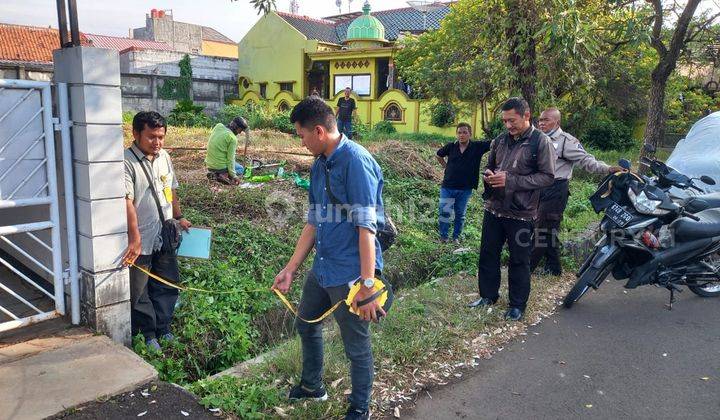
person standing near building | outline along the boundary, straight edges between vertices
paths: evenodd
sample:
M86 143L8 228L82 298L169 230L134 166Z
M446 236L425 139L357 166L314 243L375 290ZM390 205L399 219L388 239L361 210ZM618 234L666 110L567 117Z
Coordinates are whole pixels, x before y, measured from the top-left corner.
M471 125L463 122L457 125L456 132L457 140L445 145L437 151L437 159L444 169L444 176L440 192L439 219L439 233L441 242L447 242L448 240L451 213L454 213L453 241L458 242L463 229L467 206L473 190L478 188L480 167L482 157L489 149L490 141L471 141L472 132Z
M162 149L167 129L165 119L156 112L138 112L132 120L134 143L124 153L126 200L128 235L128 247L123 260L127 264L134 264L169 281L177 283L180 279L176 250L168 250L168 243L164 247L161 233L166 220L175 219L183 230L188 230L192 225L182 214L177 195L178 183L169 154ZM133 336L141 332L149 348L161 350L159 339L174 340L170 327L179 290L147 278L148 276L133 265L130 269L131 327Z
M352 119L356 112L356 104L354 99L350 97L352 91L350 87L346 87L344 90L344 96L338 100L336 112L337 126L339 132L345 135L348 139L352 139L353 130L352 123Z
M535 270L544 256L545 260L545 274L560 275L562 271L560 259L560 242L558 234L563 215L568 202L569 192L569 183L573 170L576 165L591 173L604 175L621 171L620 167L607 165L587 152L576 138L562 130L560 126L561 120L561 112L556 108L552 107L543 111L540 116L538 126L550 139L557 155L554 183L541 191L537 217L535 221L535 246L531 255L531 273Z
M317 158L312 167L307 220L289 262L276 277L272 287L283 293L287 293L298 269L314 248L315 254L312 267L306 277L299 306L296 328L301 339L303 368L300 383L291 389L289 396L291 400L309 399L326 400L327 393L322 381L323 365L323 344L322 323L307 323L301 319L315 319L348 296L350 286L361 280L362 285L352 304L360 315L355 315L344 305L339 306L333 314L338 324L347 357L350 361L351 392L348 399L350 403L345 419L369 419L369 406L374 374L369 327L369 322L377 320L386 313L373 296L373 281L383 268L382 252L376 233L385 223L382 197L383 179L380 167L367 150L338 132L332 109L321 99L307 98L300 102L291 112L291 119L304 146ZM358 307L358 302L370 301Z
M531 125L529 106L523 98L515 97L506 101L502 106L502 120L507 131L493 140L488 157L488 163L484 175L486 201L482 229L482 236L478 267L478 283L480 298L467 306L474 307L483 307L495 304L498 299L501 276L500 262L502 247L507 241L509 250L508 274L509 308L504 315L506 319L517 321L523 317L530 291L530 255L533 243L533 222L537 212L540 190L552 184L554 179L554 166L557 158L549 138Z
M244 170L243 166L236 162L236 151L238 143L237 135L245 132L248 128L248 124L244 118L237 115L227 126L219 122L212 130L208 142L205 163L208 170L208 178L226 184L238 185Z

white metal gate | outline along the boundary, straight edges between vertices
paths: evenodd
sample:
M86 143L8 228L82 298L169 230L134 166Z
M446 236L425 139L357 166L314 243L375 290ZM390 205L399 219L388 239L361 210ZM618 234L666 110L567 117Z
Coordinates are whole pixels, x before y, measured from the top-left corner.
M60 113L64 116L62 123L52 115L52 89L50 83L19 80L0 80L0 251L0 268L8 275L0 276L0 304L0 328L0 332L66 314L63 260L54 132L56 126L62 134L62 144L69 144L69 122L67 116L67 89L65 85L58 87ZM71 192L66 198L67 234L64 239L69 258L68 269L73 310L73 323L79 321L77 270L71 156L63 154L66 193Z

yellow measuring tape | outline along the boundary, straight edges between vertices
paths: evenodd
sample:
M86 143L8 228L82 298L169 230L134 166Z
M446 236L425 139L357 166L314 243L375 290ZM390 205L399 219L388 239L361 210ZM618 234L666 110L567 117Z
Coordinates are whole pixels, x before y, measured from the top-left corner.
M319 323L331 314L344 302L348 307L350 312L359 315L351 306L356 295L360 289L361 283L357 282L350 290L347 298L338 302L319 317L311 320L305 319L299 316L297 309L290 303L285 295L276 289L271 289L292 314L297 318L307 323ZM151 278L167 286L183 291L191 291L215 294L228 294L237 293L237 291L218 291L182 286L178 285L167 280L134 263L129 264L134 267ZM376 278L372 293L375 293L384 290L385 286L383 282ZM376 299L381 307L385 304L388 294L386 290ZM269 289L254 289L246 292L263 292Z

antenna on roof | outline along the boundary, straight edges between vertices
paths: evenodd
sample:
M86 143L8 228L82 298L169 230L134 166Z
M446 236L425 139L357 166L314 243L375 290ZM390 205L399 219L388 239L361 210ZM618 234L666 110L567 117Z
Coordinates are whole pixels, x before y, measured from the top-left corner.
M423 30L427 30L427 14L431 11L441 8L445 5L439 1L429 0L412 0L407 2L407 4L416 10L421 12L423 17Z
M341 15L342 11L342 0L336 0L335 3L338 8L338 11Z
M290 12L293 14L298 14L299 12L299 4L298 0L291 0L289 8L290 8Z

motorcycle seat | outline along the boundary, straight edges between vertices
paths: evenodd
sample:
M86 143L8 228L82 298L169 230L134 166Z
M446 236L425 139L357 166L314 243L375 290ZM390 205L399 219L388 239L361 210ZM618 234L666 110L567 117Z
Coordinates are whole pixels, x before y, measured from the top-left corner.
M687 211L691 213L697 213L704 210L709 209L716 208L720 208L720 192L711 193L702 195L688 197L683 201L682 205L685 209Z
M676 240L680 242L687 242L695 240L720 236L720 208L711 208L695 214L701 220L697 221L687 217L680 218L671 223L670 228L674 233Z

